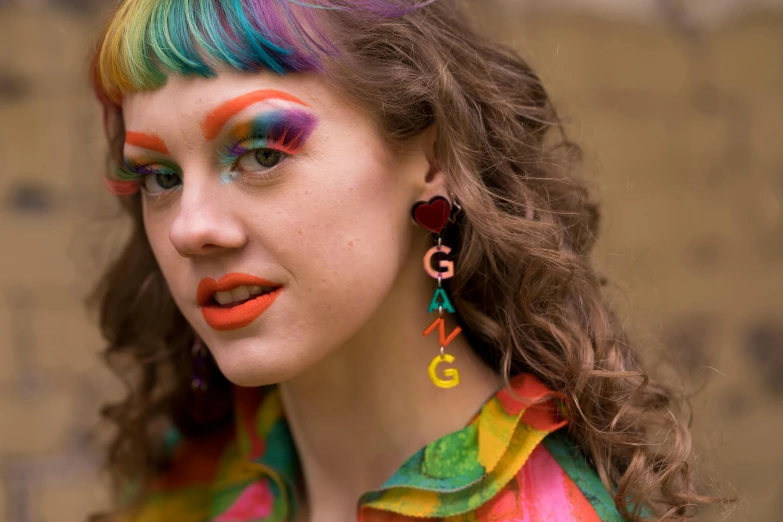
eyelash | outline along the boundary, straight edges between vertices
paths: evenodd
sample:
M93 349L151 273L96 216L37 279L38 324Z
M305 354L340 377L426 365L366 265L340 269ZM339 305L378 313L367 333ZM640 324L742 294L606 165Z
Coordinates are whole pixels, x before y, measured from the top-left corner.
M265 136L258 134L248 134L232 142L218 151L218 161L221 166L229 167L231 171L235 171L240 158L245 154L250 153L263 149L275 150L289 156L294 155L300 150L303 144L302 136L304 132L300 132L294 136L288 136L290 128L285 128L282 132L276 135L272 130ZM104 178L104 184L111 193L118 196L131 196L142 190L144 176L170 172L177 173L176 169L169 169L165 171L150 169L150 164L141 164L128 159L125 166L118 166L115 171L115 179ZM170 191L165 191L157 194L148 194L152 197L158 197Z
M231 144L221 149L218 153L219 163L225 167L229 167L234 170L240 158L245 154L259 150L266 149L274 150L289 155L295 155L301 148L301 132L295 136L289 138L287 135L290 129L286 128L281 134L275 135L271 132L265 136L259 135L250 135L244 136L236 140Z
M110 192L118 196L131 196L142 190L144 177L150 175L169 173L178 174L177 170L172 168L167 168L163 170L149 168L155 163L149 164L141 164L132 160L127 160L124 166L118 166L115 170L115 179L104 178L105 185ZM156 194L149 194L149 196L155 198L163 194L163 192Z

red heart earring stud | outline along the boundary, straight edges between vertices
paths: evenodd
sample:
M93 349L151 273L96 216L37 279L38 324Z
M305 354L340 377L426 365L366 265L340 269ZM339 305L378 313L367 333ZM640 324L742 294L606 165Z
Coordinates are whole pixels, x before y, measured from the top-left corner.
M428 202L420 201L414 204L412 208L412 216L413 220L426 229L436 234L440 234L448 222L451 215L452 207L448 200L442 196L438 195L433 197Z

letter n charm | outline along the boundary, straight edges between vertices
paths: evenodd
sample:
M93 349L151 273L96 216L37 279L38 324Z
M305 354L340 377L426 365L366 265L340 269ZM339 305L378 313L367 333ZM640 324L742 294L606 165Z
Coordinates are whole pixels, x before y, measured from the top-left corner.
M439 317L423 332L423 336L429 336L437 327L439 331L439 338L440 346L447 347L454 338L461 332L461 328L458 326L454 329L448 337L446 337L445 330L445 322L443 318Z

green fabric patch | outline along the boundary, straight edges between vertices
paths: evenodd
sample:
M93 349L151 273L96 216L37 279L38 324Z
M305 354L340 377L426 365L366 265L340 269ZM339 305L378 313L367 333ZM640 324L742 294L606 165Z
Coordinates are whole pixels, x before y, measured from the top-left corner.
M439 492L447 492L466 487L481 479L485 474L485 469L478 461L478 431L474 423L462 429L432 442L409 458L381 488L383 490L395 487L408 487Z
M426 446L424 452L424 461L422 465L422 473L434 478L447 478L469 474L475 469L478 462L478 453L477 430L474 424L469 427L441 438Z

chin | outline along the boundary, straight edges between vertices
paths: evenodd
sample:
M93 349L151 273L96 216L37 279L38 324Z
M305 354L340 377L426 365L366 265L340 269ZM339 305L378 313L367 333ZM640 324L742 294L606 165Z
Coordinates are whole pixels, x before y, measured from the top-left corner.
M294 377L305 370L301 360L288 351L274 347L266 347L259 349L259 344L258 340L245 339L241 341L225 342L217 342L215 346L210 347L218 367L225 377L233 384L245 387L255 387L282 382Z

